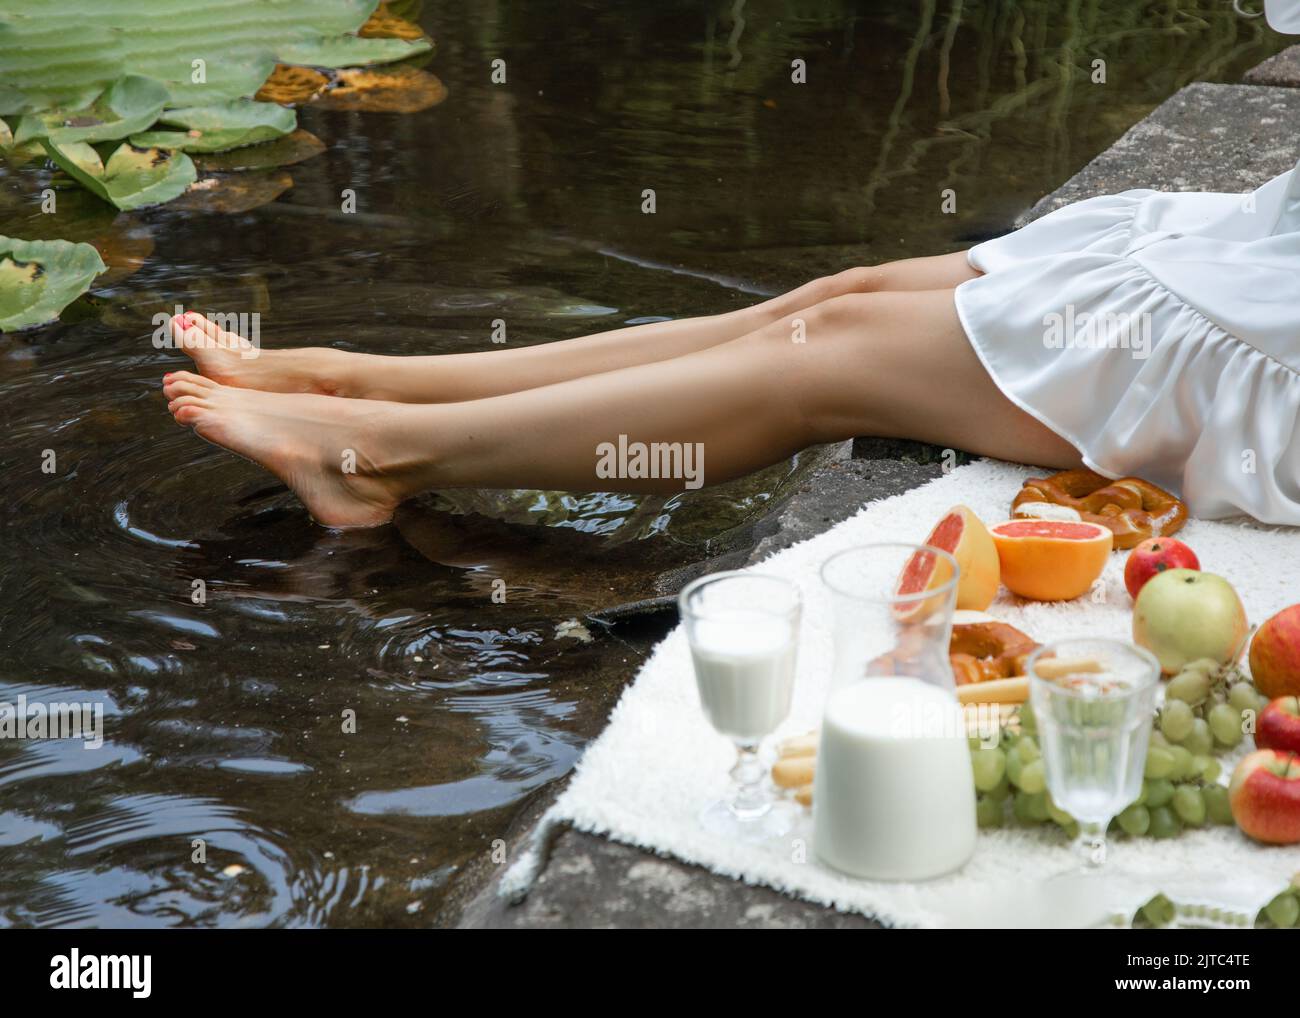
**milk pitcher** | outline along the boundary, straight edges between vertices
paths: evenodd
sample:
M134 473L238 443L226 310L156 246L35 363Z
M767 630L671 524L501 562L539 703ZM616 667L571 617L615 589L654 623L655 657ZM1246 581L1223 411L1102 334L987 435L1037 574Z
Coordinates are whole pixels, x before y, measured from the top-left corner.
M975 795L964 715L956 697L948 652L959 572L955 558L938 548L909 544L871 544L842 551L824 563L820 577L833 596L835 647L832 681L823 716L813 796L814 852L823 863L851 875L876 880L924 880L962 867L973 852L976 838Z

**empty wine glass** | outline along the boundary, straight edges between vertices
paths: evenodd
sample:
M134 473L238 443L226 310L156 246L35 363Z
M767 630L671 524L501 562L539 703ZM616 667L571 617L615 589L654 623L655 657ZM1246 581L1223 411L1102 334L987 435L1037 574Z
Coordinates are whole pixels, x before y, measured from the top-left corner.
M762 739L773 732L789 713L793 688L801 602L797 586L781 577L735 570L703 576L682 589L678 602L691 651L703 712L716 730L736 743L738 761L730 773L736 785L732 798L711 804L700 816L705 829L729 838L752 841L783 835L792 828L796 811L790 803L775 802L763 789L764 770L756 754Z
M1078 822L1080 832L1075 846L1087 871L1102 867L1106 857L1105 831L1111 819L1140 796L1160 669L1157 659L1148 651L1114 639L1080 638L1054 642L1039 649L1028 660L1033 713L1041 743L1048 789L1055 804Z

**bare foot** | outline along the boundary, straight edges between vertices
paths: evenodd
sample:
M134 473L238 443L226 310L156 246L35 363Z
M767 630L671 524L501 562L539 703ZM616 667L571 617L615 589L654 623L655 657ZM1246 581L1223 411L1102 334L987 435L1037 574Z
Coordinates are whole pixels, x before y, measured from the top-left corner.
M217 324L194 311L172 317L170 327L175 344L194 360L199 373L224 385L270 392L352 396L361 394L348 391L348 360L356 354L320 347L277 350L265 350L235 333L221 329Z
M397 505L420 487L413 482L412 467L390 468L388 424L398 406L376 401L346 399L315 394L283 394L222 385L207 377L184 371L164 376L164 392L169 401L168 408L178 423L192 427L200 436L264 467L293 490L317 522L330 527L371 527L389 522Z

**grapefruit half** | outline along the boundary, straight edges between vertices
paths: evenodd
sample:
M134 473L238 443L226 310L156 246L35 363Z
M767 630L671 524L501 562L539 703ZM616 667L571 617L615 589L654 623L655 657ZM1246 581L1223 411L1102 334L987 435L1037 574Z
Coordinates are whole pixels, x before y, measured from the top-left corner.
M1000 582L1000 565L996 547L987 529L974 512L964 505L956 505L942 517L922 543L948 552L957 560L959 576L956 604L958 610L984 611L994 599Z
M1017 519L999 523L989 529L999 557L1002 583L1011 591L1025 598L1042 601L1068 600L1081 596L1088 591L1104 569L1113 546L1113 533L1100 524L1039 519Z
M911 623L921 622L942 606L947 593L930 597L919 596L929 591L944 587L952 579L953 567L949 559L931 550L919 549L909 557L900 574L894 593L895 597L909 599L897 601L891 607L897 621Z

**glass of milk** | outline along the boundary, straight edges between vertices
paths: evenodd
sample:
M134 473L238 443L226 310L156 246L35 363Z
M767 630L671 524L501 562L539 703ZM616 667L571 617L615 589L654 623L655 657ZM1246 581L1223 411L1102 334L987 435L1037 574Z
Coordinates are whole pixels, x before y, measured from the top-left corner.
M1058 641L1039 648L1027 661L1032 708L1046 771L1046 783L1054 803L1078 822L1079 834L1075 847L1086 869L1101 868L1106 856L1106 829L1112 819L1140 795L1161 667L1151 652L1122 641L1098 638L1078 638Z
M956 560L940 549L908 544L877 544L851 548L832 557L822 568L822 580L831 591L835 615L835 664L822 723L813 794L813 848L820 861L851 875L878 880L922 880L960 868L973 853L976 837L975 796L966 728L947 655L958 575Z
M728 838L757 842L789 832L798 813L790 803L774 801L763 788L765 770L758 758L759 744L788 716L792 697L801 603L798 587L781 577L744 571L730 571L703 576L685 587L679 597L679 607L691 651L701 705L712 727L737 745L737 762L731 773L736 788L730 798L709 805L700 817L707 830Z

